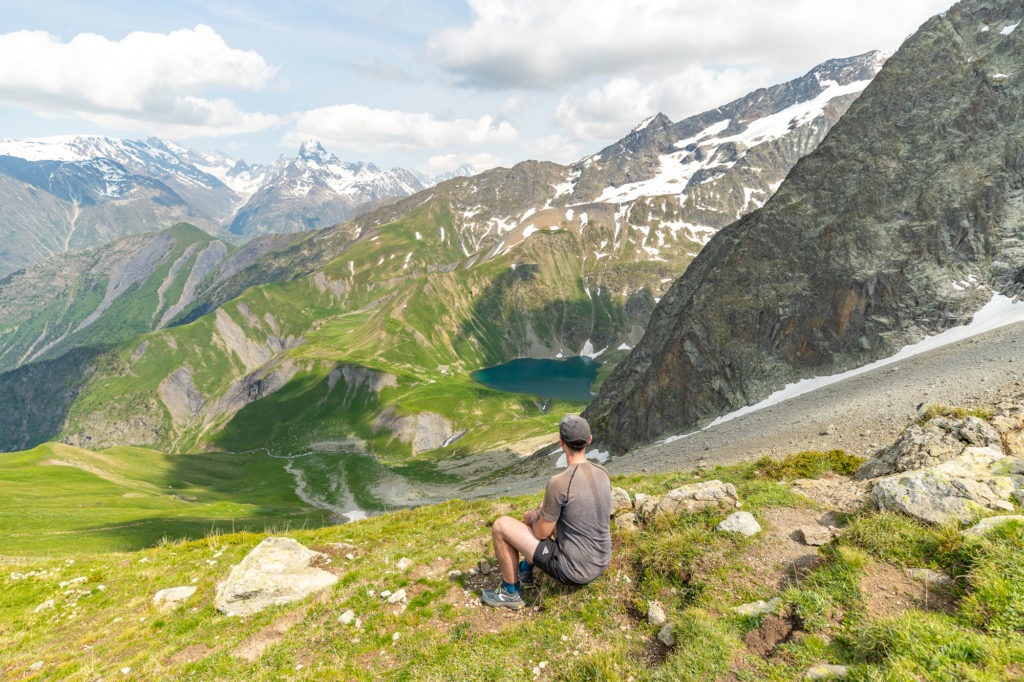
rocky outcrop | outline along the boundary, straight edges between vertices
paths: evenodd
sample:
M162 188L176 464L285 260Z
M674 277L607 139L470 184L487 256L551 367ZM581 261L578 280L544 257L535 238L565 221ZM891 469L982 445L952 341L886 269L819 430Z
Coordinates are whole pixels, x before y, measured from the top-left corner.
M916 470L940 464L960 456L967 447L1000 448L1000 436L996 429L978 417L968 417L962 421L939 416L922 425L912 425L903 432L894 444L868 460L857 470L854 479L859 480L876 478L902 472Z
M768 203L717 233L654 310L645 338L605 381L598 397L583 414L616 452L692 428L715 417L760 400L793 380L845 370L891 354L906 344L964 322L996 293L1016 295L1024 281L1024 254L1019 201L1024 154L1019 141L1024 132L1024 77L996 75L1024 73L1024 31L979 31L982 25L1011 25L1022 19L1019 3L1008 0L970 0L927 22L901 47L815 151L800 160Z
M936 417L925 423L908 427L892 446L884 449L863 464L855 476L860 479L869 479L873 499L880 509L901 512L927 523L940 524L952 520L967 522L991 511L1013 511L1015 502L1024 504L1024 460L1003 451L1004 433L1012 437L1019 422L1011 418L993 418L1000 428L977 417L969 416L965 418ZM1017 413L1017 407L1006 403L1003 407L1003 416Z
M309 550L293 539L285 537L267 537L232 569L226 580L218 585L215 600L217 610L227 615L246 616L254 614L273 606L295 602L338 582L338 577L319 568L315 565L326 560L326 555Z
M177 429L187 424L189 420L199 412L204 402L202 394L198 391L193 380L191 372L188 367L181 367L176 370L161 383L158 390L161 399L171 416L173 425Z
M427 450L441 448L455 434L454 425L449 421L437 413L429 412L418 413L413 415L399 415L394 408L388 408L377 419L374 423L374 430L379 431L387 430L392 433L394 438L409 443L412 447L413 454Z

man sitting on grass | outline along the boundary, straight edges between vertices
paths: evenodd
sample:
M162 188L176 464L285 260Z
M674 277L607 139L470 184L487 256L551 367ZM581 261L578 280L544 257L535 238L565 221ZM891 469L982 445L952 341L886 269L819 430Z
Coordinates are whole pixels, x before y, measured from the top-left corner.
M605 468L586 459L585 448L593 439L586 419L575 415L565 415L559 425L560 444L566 456L567 468L549 480L541 506L526 513L522 522L508 516L499 517L492 525L492 539L502 578L502 586L496 590L483 590L482 601L489 606L517 609L525 605L521 586L533 584L533 564L559 582L576 585L587 584L602 574L609 564L611 556L610 520L611 490L609 474ZM557 530L556 540L550 538L553 530Z

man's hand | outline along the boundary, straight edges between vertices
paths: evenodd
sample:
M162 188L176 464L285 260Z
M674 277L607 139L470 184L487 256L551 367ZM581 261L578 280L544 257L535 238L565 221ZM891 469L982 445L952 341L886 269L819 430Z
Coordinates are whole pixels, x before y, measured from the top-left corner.
M528 511L524 514L523 521L526 525L532 525L540 516L540 507Z

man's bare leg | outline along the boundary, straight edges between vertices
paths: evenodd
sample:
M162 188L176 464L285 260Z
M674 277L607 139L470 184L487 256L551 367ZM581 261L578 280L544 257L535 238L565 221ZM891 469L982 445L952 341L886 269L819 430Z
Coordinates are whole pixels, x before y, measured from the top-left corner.
M502 578L506 583L513 584L517 581L519 556L521 553L528 562L533 563L534 552L540 541L534 535L530 527L517 519L507 516L502 516L495 520L492 526L492 539Z

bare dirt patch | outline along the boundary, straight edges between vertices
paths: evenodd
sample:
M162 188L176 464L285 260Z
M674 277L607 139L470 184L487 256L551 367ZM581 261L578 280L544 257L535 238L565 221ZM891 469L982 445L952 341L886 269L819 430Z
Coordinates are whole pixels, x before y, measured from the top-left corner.
M778 644L789 641L800 631L796 629L792 621L770 614L763 620L760 628L748 632L744 639L744 643L750 652L759 656L766 657L770 655Z
M165 665L171 666L191 663L202 660L209 656L214 650L205 644L192 644L180 650L165 660Z
M851 476L843 476L826 470L819 479L797 479L791 482L791 490L795 493L805 496L821 505L827 509L848 513L853 513L861 510L870 498L870 484L865 481L854 481Z
M889 564L877 562L868 567L860 583L860 590L866 601L866 611L870 618L888 617L912 608L949 612L955 611L953 600L944 588L932 586L923 581L912 578L903 570Z
M259 658L265 649L283 639L288 630L302 619L306 610L298 609L279 618L239 644L231 653L232 656L251 662Z

